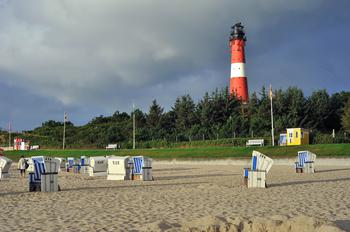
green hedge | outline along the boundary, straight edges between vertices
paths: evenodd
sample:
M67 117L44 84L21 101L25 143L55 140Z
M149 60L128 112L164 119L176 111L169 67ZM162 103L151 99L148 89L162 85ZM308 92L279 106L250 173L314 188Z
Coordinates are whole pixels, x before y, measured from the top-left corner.
M177 142L165 140L137 141L136 144L136 148L140 149L157 148L196 148L203 147L222 146L245 147L246 143L249 139L264 139L266 147L271 145L271 137L257 137L253 138L249 137L244 138L226 138L215 140L197 140L182 142ZM311 134L310 140L310 144L321 144L344 143L350 143L350 138L343 133L338 133L334 139L330 134L323 134L315 132ZM30 140L32 145L40 145L42 149L59 149L62 147L62 143L58 143L57 141L54 141L48 137L30 136L25 136L24 139ZM81 144L67 143L66 149L104 149L107 144ZM122 149L130 149L134 146L131 140L129 141L120 143ZM278 138L276 135L275 140L275 145L278 145ZM8 146L8 144L4 144L1 146Z
M199 140L184 142L174 142L163 140L155 140L151 141L139 142L136 143L136 147L139 149L156 148L193 148L200 147L223 146L237 146L242 147L246 146L246 142L250 139L252 139L253 138L224 138L226 139L210 140ZM265 143L267 146L271 145L271 137L259 137L254 139L264 139ZM132 143L130 140L129 142L121 144L122 148L131 149L132 147Z

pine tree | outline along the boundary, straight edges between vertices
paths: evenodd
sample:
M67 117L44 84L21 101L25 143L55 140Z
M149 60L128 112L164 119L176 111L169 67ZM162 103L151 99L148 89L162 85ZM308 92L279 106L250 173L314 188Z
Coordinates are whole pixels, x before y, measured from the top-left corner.
M161 125L161 118L163 114L163 108L162 108L158 105L156 100L153 100L149 110L149 114L147 116L147 125L153 138L155 139L159 139L161 137L160 133Z
M197 120L195 110L196 110L196 106L193 101L190 95L185 95L177 98L174 106L173 109L176 115L176 128L177 134L179 134L182 138L180 139L186 139L190 138L191 134L191 129L193 125L195 125Z
M347 131L348 132L350 132L350 96L347 102L345 107L344 108L344 112L342 118L342 123L343 129Z
M326 122L331 114L330 105L330 99L328 94L326 90L320 90L312 93L312 95L308 98L306 103L306 107L308 119L307 127L311 129L316 129L323 132L329 132L331 128L326 128Z

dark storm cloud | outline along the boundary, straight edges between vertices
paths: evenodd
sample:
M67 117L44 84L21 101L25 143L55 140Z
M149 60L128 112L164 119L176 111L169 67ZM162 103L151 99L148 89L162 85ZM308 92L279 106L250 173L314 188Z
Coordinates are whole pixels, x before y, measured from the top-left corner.
M7 109L0 118L0 126L6 124L10 117L24 123L18 128L31 128L48 119L60 119L63 110L71 111L73 123L84 123L92 117L102 114L110 114L118 109L130 112L132 103L146 111L151 101L154 97L168 110L177 96L187 93L198 99L207 91L226 86L229 80L230 70L230 55L228 45L228 37L232 24L237 21L242 21L246 28L248 38L247 45L247 72L250 91L259 90L262 85L272 85L284 88L291 85L299 86L309 93L314 89L326 88L331 92L343 90L349 86L349 64L348 59L350 34L348 30L350 17L347 11L350 5L346 0L331 1L319 0L303 1L256 0L238 1L229 0L179 1L99 1L95 0L73 1L0 1L0 85L10 100L1 103L0 107ZM17 92L24 98L26 102L11 100ZM39 118L36 107L39 102L41 109ZM23 112L33 116L23 118Z

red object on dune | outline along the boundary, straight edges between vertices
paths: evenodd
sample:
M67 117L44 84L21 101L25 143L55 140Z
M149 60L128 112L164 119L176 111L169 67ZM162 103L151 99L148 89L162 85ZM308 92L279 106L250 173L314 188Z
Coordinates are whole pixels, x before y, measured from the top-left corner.
M246 40L245 33L243 29L244 28L241 23L237 23L231 28L233 29L231 33L230 39L231 57L231 67L230 90L230 94L235 96L236 98L244 103L247 103L249 99L247 79L245 75L245 53L244 49Z

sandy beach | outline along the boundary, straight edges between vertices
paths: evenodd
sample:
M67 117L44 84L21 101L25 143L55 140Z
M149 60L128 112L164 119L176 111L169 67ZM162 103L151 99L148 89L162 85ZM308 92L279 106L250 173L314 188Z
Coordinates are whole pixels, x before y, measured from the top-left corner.
M54 193L28 192L28 178L21 179L13 163L11 177L0 181L0 219L1 231L199 231L201 227L209 231L239 231L233 229L248 224L263 222L287 227L292 222L296 225L309 224L308 229L299 227L300 231L318 227L320 231L350 231L350 166L316 166L317 174L295 174L292 166L274 165L267 178L269 189L248 189L242 186L242 165L206 165L187 162L176 164L155 161L153 167L154 181L147 182L131 181L110 181L103 177L89 177L85 175L61 172L58 180L63 191ZM213 224L217 226L210 229ZM285 226L282 222L288 222Z

